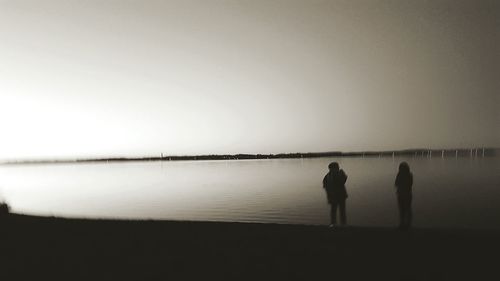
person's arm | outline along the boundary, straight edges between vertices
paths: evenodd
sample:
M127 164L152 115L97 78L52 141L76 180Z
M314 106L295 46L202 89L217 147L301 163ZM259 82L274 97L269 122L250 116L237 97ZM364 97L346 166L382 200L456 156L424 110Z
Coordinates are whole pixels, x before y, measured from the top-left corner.
M327 182L327 175L325 175L323 179L323 188L326 188Z
M346 180L347 182L347 177L346 173L342 170L341 171L341 175L343 184L345 184Z

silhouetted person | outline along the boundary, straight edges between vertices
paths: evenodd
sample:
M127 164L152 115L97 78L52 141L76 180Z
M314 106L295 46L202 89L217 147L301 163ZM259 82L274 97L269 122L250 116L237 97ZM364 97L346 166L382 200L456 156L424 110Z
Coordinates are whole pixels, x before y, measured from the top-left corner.
M398 203L400 219L399 229L406 229L410 228L412 219L412 212L411 208L412 198L412 194L413 176L410 170L408 163L402 162L399 166L399 171L396 177L395 181Z
M341 225L345 225L347 223L346 216L346 198L348 197L345 186L345 183L347 179L347 176L343 170L339 169L339 165L337 162L333 162L328 165L329 171L325 176L323 180L323 187L327 194L328 202L331 206L331 222L330 227L334 227L337 223L337 220L336 216L338 207L340 213L340 217Z

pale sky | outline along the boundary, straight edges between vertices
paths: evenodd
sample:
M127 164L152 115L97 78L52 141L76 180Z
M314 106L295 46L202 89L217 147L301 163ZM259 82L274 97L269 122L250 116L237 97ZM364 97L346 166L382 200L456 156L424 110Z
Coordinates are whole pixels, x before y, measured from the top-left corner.
M148 1L0 0L0 159L26 159L80 157L202 154L382 150L423 147L442 148L477 146L500 146L500 51L500 6L497 1L378 1L374 0L354 1L255 1Z

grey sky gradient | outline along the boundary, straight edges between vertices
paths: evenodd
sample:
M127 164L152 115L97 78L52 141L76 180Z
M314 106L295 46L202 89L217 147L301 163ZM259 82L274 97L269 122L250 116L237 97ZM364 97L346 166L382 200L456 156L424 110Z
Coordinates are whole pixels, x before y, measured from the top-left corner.
M500 6L497 1L225 1L70 1L0 0L0 159L55 157L128 156L168 154L253 153L295 152L340 150L345 151L433 147L499 146Z

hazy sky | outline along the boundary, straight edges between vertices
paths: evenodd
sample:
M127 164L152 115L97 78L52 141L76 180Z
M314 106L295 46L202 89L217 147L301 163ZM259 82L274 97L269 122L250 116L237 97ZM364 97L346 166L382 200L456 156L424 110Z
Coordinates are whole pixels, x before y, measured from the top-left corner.
M356 1L209 1L78 1L0 0L0 159L52 157L127 156L169 154L261 153L413 148L426 147L500 146L500 129L500 6L497 1L378 1L374 0Z

